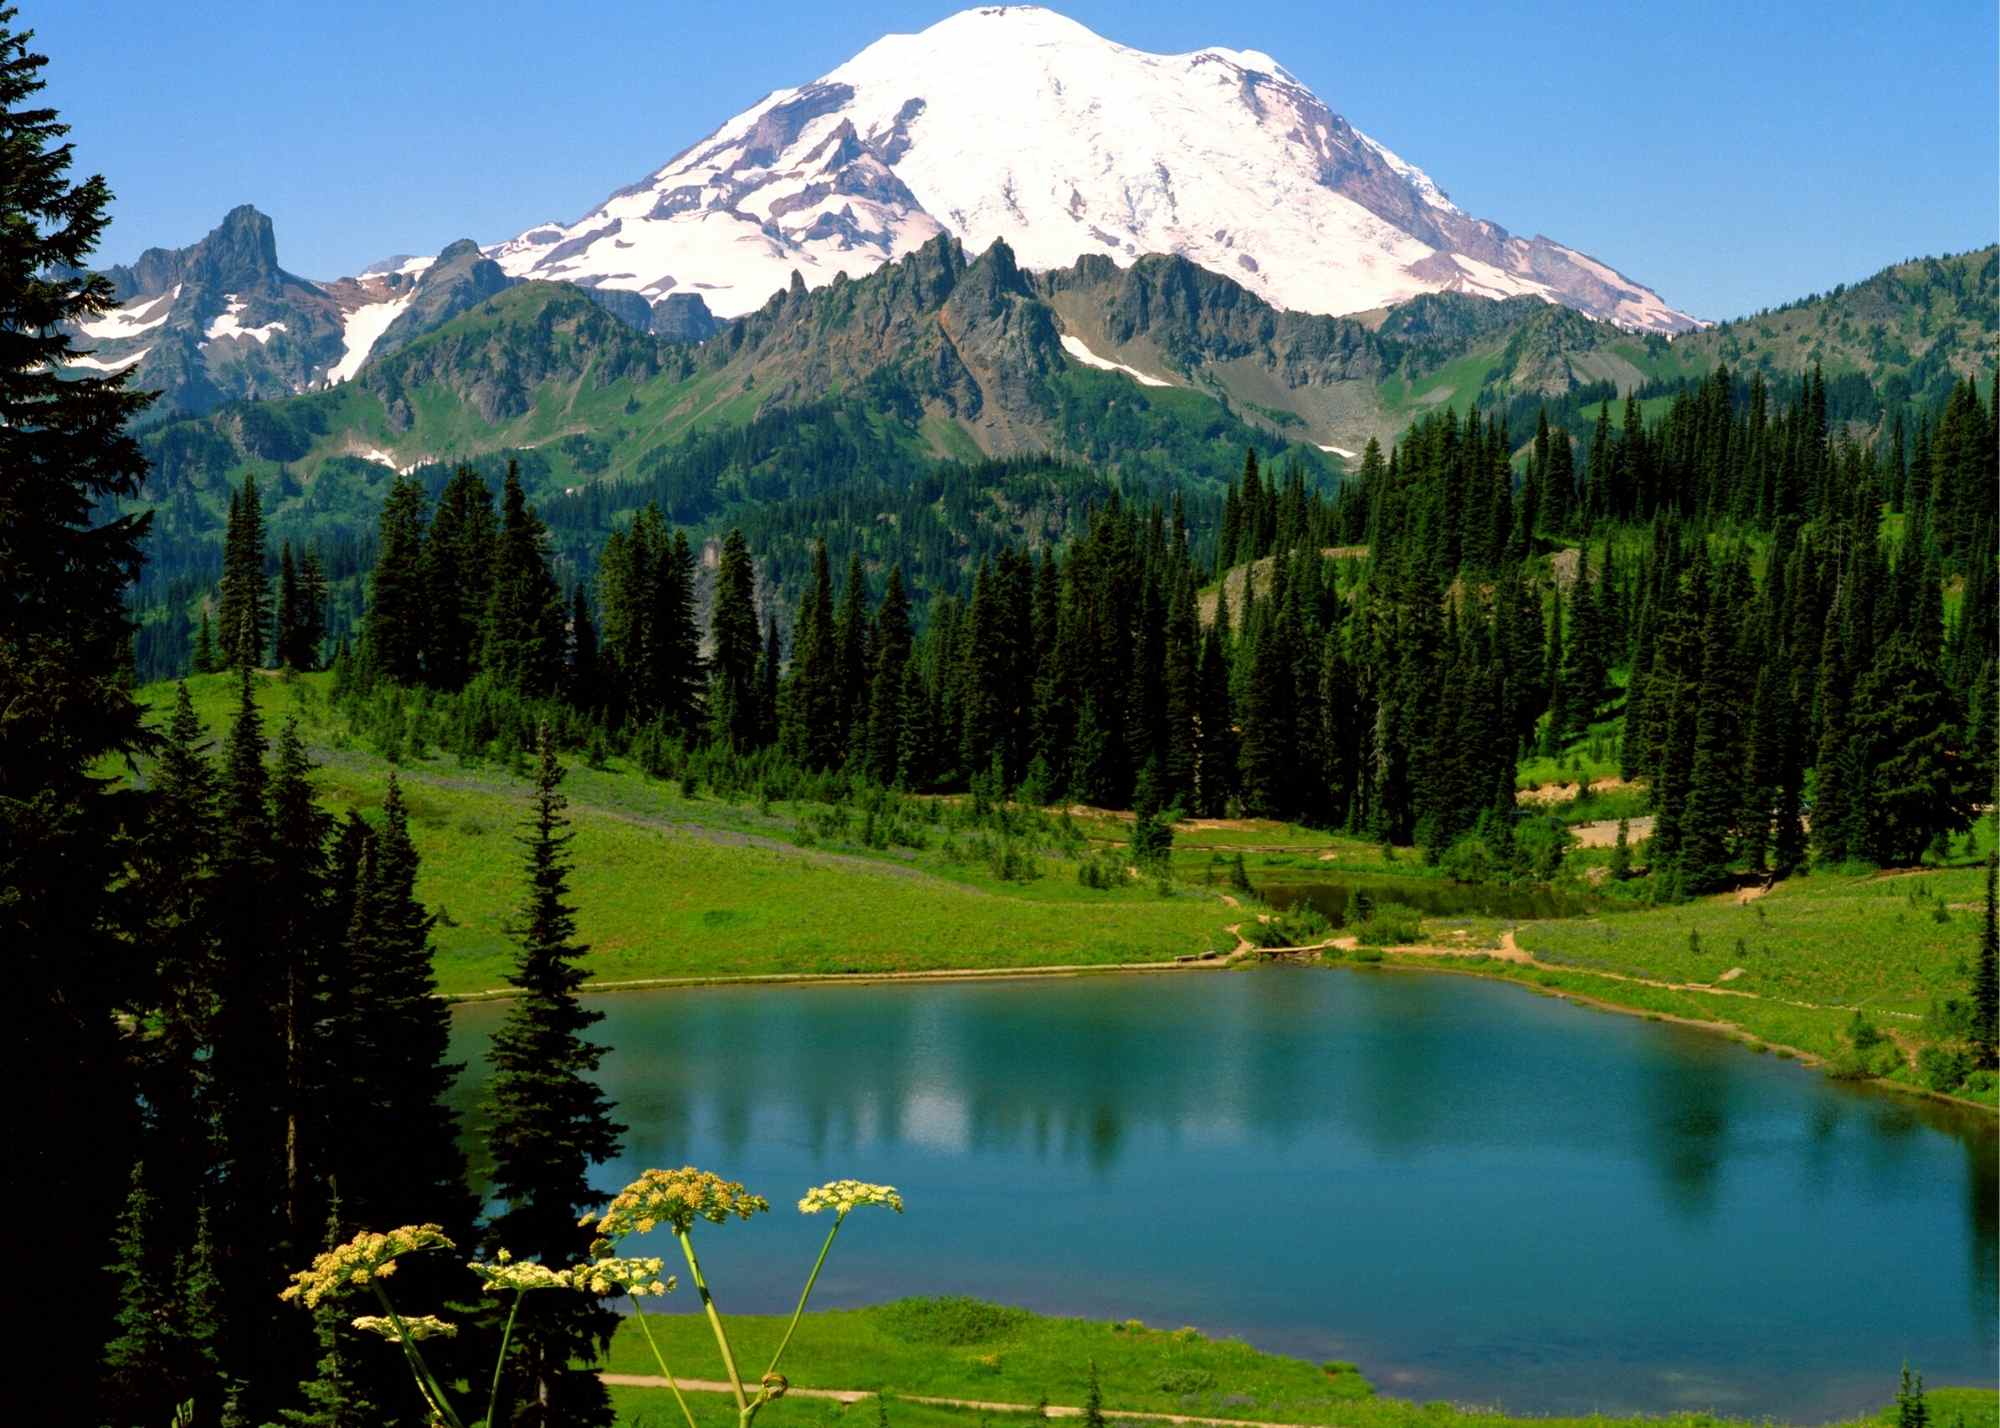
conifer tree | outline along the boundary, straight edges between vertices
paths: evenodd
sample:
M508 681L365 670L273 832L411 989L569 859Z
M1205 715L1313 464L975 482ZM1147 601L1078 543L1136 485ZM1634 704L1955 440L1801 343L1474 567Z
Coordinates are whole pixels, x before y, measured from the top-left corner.
M567 669L564 689L568 702L574 707L587 713L597 711L603 704L598 637L584 585L580 581L573 589L570 610Z
M1197 805L1206 816L1217 817L1225 813L1235 785L1238 760L1230 692L1230 670L1227 646L1230 618L1226 588L1218 592L1216 616L1203 638L1199 675L1198 740L1196 767Z
M491 489L476 471L460 465L441 492L422 545L420 574L427 606L427 629L424 644L424 671L427 682L443 690L461 689L478 670L482 634L493 577L493 552L499 533Z
M843 703L839 652L837 648L831 579L825 542L815 543L811 574L801 597L795 628L791 674L784 691L780 738L780 750L794 763L811 770L826 770L836 761L844 745L841 723Z
M0 5L0 569L0 780L0 945L9 949L4 1039L15 1061L10 1108L11 1175L46 1205L62 1207L13 1239L15 1283L36 1286L50 1298L15 1327L9 1350L33 1371L17 1374L9 1389L8 1414L21 1422L61 1422L84 1411L114 1303L112 1279L99 1271L124 1195L134 1148L131 1082L116 1023L131 962L129 935L140 910L111 892L122 880L125 836L143 811L143 798L97 775L102 759L141 752L150 742L126 679L132 626L123 597L141 567L149 516L99 517L139 497L147 463L125 427L153 398L127 388L131 373L58 375L76 349L69 327L116 306L110 280L88 272L112 195L101 176L71 182L67 126L37 100L45 59L33 50L12 6Z
M616 1156L622 1132L603 1093L591 1079L605 1050L584 1035L604 1014L584 1008L576 995L587 974L578 964L588 949L575 941L575 908L568 902L569 830L559 786L564 774L545 723L537 733L537 772L524 845L528 890L513 935L518 951L509 983L519 992L492 1043L488 1142L493 1159L492 1193L504 1205L487 1226L489 1248L563 1267L586 1257L593 1232L577 1223L581 1214L604 1201L588 1182L588 1170ZM506 1367L509 1402L535 1406L541 1422L605 1428L614 1420L608 1395L594 1371L572 1368L572 1360L592 1361L607 1345L618 1316L588 1298L548 1296L517 1324Z
M310 1244L312 1225L318 1220L317 1177L325 1165L328 1128L313 1112L320 1104L328 1053L319 1003L329 955L327 844L333 821L319 806L311 780L311 764L294 717L282 727L270 783L269 895L271 940L268 955L282 963L285 1058L285 1202L292 1243Z
M266 569L266 548L260 495L254 472L250 472L233 498L226 534L218 609L219 643L223 665L230 668L262 666L270 637L270 596Z
M198 630L190 663L190 674L204 674L214 672L217 667L217 659L207 605L205 599L199 611Z
M147 915L143 935L152 952L151 975L140 999L157 1020L158 1031L139 1060L139 1089L152 1111L148 1130L149 1196L181 1244L191 1235L208 1154L207 1049L215 992L215 939L210 910L212 863L220 838L217 773L209 759L205 733L183 682L151 777L154 794L150 818L132 847L135 888Z
M662 716L669 727L691 742L701 731L703 675L696 611L695 582L696 560L684 532L677 530L664 547L656 568L651 621L651 663Z
M711 686L709 704L715 737L733 752L747 752L761 743L757 677L761 626L757 613L754 565L741 529L731 529L723 542L711 622Z
M351 1307L331 1298L313 1312L315 1338L319 1353L312 1375L299 1383L299 1406L285 1408L281 1420L285 1428L376 1428L393 1419L370 1400L364 1383L367 1345L359 1343L360 1335L351 1326ZM333 1249L348 1239L340 1203L336 1199L330 1208L323 1249ZM407 1378L396 1381L396 1387L407 1397Z
M225 754L213 913L217 936L214 1007L208 1064L215 1095L215 1188L211 1204L222 1333L221 1371L243 1385L245 1415L270 1412L279 1386L298 1376L284 1372L301 1347L288 1320L269 1312L269 1284L281 1283L295 1256L288 1219L288 1093L291 1077L286 1032L287 966L276 936L283 910L274 880L273 826L265 757L269 746L254 699L253 674L241 668L239 702Z
M316 671L320 666L321 654L327 631L328 582L317 545L305 548L299 564L300 605L295 632L297 668Z
M396 683L413 687L423 679L434 595L425 579L425 489L412 477L399 475L391 486L380 513L377 556L369 581L368 600L363 629L375 673Z
M144 1162L133 1163L127 1200L112 1242L113 1262L108 1268L119 1284L119 1301L112 1338L105 1346L98 1385L99 1412L110 1422L134 1425L169 1422L177 1406L193 1397L202 1372L213 1366L203 1361L204 1346L193 1338L170 1227L162 1223L155 1201L147 1189Z
M840 697L839 748L833 752L832 762L840 763L855 740L857 727L865 729L868 710L869 676L869 625L866 584L859 552L851 554L840 603L834 616L833 637L838 673L836 687Z
M912 637L908 604L900 564L890 570L873 640L865 767L869 778L884 786L895 783L899 771L902 730L901 690L905 667L911 659Z
M1928 1428L1929 1416L1921 1373L1913 1375L1907 1360L1903 1364L1896 1403L1897 1428Z
M279 667L295 669L301 667L294 662L297 649L297 626L302 619L302 594L289 540L281 544L274 654Z
M450 1088L461 1067L446 1060L450 1034L449 1005L437 997L431 933L437 919L417 902L415 887L420 858L410 837L407 807L397 777L392 773L384 796L381 826L370 841L356 888L347 967L347 1087L340 1103L351 1123L369 1128L342 1165L340 1188L348 1213L356 1225L438 1223L455 1235L465 1234L473 1217L458 1140L458 1119L449 1102Z
M530 699L554 695L561 682L565 641L565 612L561 592L549 565L547 526L527 502L516 463L510 462L502 493L500 528L493 547L490 587L481 642L480 669L498 684Z
M1977 796L1965 760L1958 756L1951 699L1933 665L1909 638L1898 634L1886 641L1855 693L1853 742L1866 777L1859 794L1865 853L1881 864L1914 864L1933 841L1969 828Z

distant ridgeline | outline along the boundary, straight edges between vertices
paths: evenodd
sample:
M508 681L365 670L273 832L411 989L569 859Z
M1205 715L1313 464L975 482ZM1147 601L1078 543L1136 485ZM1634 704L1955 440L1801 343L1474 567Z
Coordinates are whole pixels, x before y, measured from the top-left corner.
M1591 481L1592 435L1607 399L1615 426L1672 426L1675 401L1728 366L1732 411L1747 418L1757 377L1774 411L1794 404L1817 369L1827 431L1885 452L1900 418L1905 466L1963 377L1984 381L1999 361L1997 250L1905 264L1825 298L1667 340L1630 334L1538 300L1431 294L1362 321L1280 312L1223 278L1175 258L1146 257L1123 270L1099 259L1040 275L1016 269L1002 244L973 259L943 239L859 281L784 293L695 346L636 331L574 288L530 282L481 298L327 390L159 422L143 436L152 469L142 502L156 511L138 607L146 627L137 654L147 676L184 666L199 604L217 577L230 491L256 474L274 539L317 550L329 583L331 632L352 632L380 505L400 468L436 495L462 461L497 485L510 459L551 532L564 581L591 580L606 535L648 503L707 542L740 524L757 552L762 580L792 605L816 535L828 539L836 566L857 551L877 580L900 560L920 625L934 595L968 596L977 565L1007 543L1037 547L1077 536L1083 512L1116 485L1135 506L1182 497L1196 557L1207 564L1220 528L1222 489L1249 447L1324 493L1374 437L1388 445L1421 417L1448 409L1504 419L1518 477L1539 418L1572 436L1574 479ZM1077 361L1079 349L1126 372Z
M1135 500L1075 469L1030 463L911 471L904 485L860 473L744 522L714 549L675 527L669 478L622 494L645 505L628 520L597 490L563 496L538 516L512 468L499 495L469 467L437 489L416 474L393 478L374 539L344 545L329 573L342 617L335 685L361 728L393 755L407 737L476 757L512 758L545 717L572 747L628 753L656 776L688 771L738 791L820 777L1213 815L1236 810L1358 831L1527 876L1549 876L1563 841L1515 810L1516 761L1590 737L1614 747L1625 775L1647 780L1658 815L1646 866L1668 894L1715 889L1743 870L1788 873L1806 860L1908 863L1964 828L1994 791L1996 614L1993 402L1968 379L1866 441L1829 423L1827 385L1814 373L1785 400L1719 370L1648 421L1636 395L1577 439L1541 423L1522 452L1500 419L1448 409L1423 418L1386 454L1371 441L1354 478L1323 491L1297 469L1267 481L1253 452L1218 500ZM269 658L257 487L246 484L233 526L213 638L199 625L204 663ZM712 441L777 448L860 415L830 407L814 419L772 415ZM277 634L297 664L328 648L314 600L291 594ZM589 566L569 553L597 521L612 527Z

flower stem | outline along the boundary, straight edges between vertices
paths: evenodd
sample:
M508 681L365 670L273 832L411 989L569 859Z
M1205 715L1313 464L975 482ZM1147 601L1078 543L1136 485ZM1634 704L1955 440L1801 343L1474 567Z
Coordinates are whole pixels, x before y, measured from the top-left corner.
M667 1380L669 1386L687 1421L689 1428L697 1428L694 1418L651 1332L644 1312L636 1293L631 1293L635 1315L663 1377Z
M775 1372L779 1361L789 1344L805 1309L818 1275L825 1262L835 1237L844 1221L844 1214L837 1214L803 1290L794 1313L766 1371L766 1377Z
M518 1290L505 1325L496 1363L487 1416L485 1422L487 1428L497 1428L497 1409L504 1380L506 1357L511 1340L511 1334L526 1291Z
M430 1373L407 1327L400 1318L383 1288L377 1283L374 1290L398 1336L398 1340L422 1394L435 1414L446 1422L450 1428L463 1428L440 1387Z
M708 1318L730 1381L740 1416L747 1414L749 1406L739 1373L721 1320L699 1266L689 1234L685 1229L676 1229L676 1235L690 1269L692 1278Z

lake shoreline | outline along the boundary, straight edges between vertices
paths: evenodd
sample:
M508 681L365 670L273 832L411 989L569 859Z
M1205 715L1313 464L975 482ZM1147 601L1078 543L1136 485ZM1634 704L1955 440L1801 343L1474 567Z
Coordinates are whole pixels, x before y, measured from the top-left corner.
M1758 1048L1784 1055L1804 1068L1819 1070L1828 1064L1827 1058L1798 1047L1756 1036L1733 1023L1695 1018L1622 1004L1560 987L1545 987L1476 966L1452 965L1453 957L1430 958L1416 957L1370 965L1377 969L1464 976L1515 986L1534 994L1616 1014L1686 1027L1728 1039L1753 1052ZM1979 1111L1990 1117L2000 1117L2000 1107L1884 1077L1855 1078L1854 1085L1891 1090L1923 1099Z
M610 995L636 991L724 986L865 985L905 982L991 981L1163 972L1216 971L1242 965L1232 955L1183 961L1047 964L1006 967L944 968L843 973L761 973L653 978L588 982L579 988L579 996ZM471 992L438 994L442 999L453 1004L511 1000L519 994L508 987Z
M762 973L639 979L585 983L580 995L616 995L628 992L737 986L865 986L901 983L988 982L1241 969L1265 958L1240 951L1216 958L1149 962L1058 964L984 968L944 968L889 972L825 973ZM1401 958L1363 964L1294 963L1324 970L1382 970L1436 973L1472 977L1514 986L1535 994L1625 1016L1686 1027L1728 1039L1750 1050L1761 1047L1795 1061L1803 1068L1820 1069L1829 1063L1822 1055L1754 1035L1730 1022L1689 1017L1630 1006L1564 988L1541 987L1508 974L1456 963L1467 954L1451 948L1453 956ZM1976 1110L1990 1117L2000 1116L2000 1108L1888 1078L1869 1077L1854 1084L1886 1089L1944 1104ZM519 994L508 987L438 995L449 1004L468 1004L510 1000ZM1318 953L1319 948L1261 949L1276 953Z

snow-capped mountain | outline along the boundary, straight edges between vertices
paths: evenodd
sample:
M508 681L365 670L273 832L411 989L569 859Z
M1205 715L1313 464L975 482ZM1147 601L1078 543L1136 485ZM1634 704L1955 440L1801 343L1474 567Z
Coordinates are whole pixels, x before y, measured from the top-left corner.
M751 311L798 272L809 288L864 274L947 231L975 252L1003 237L1028 269L1052 269L1097 252L1124 266L1145 253L1176 253L1239 282L1280 308L1330 314L1354 313L1436 290L1540 297L1637 330L1677 332L1700 324L1611 267L1541 236L1525 240L1459 210L1430 177L1348 123L1267 54L1219 48L1163 57L1117 44L1046 8L1010 5L962 11L915 35L889 35L814 83L774 93L573 224L547 223L485 250L509 275L636 292L650 302L694 292L720 317Z

